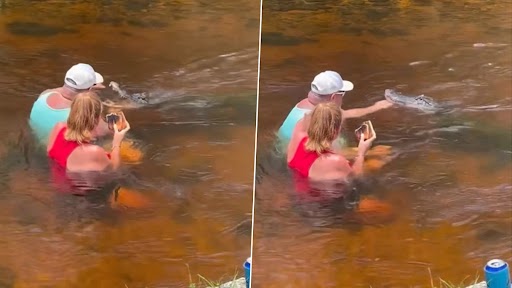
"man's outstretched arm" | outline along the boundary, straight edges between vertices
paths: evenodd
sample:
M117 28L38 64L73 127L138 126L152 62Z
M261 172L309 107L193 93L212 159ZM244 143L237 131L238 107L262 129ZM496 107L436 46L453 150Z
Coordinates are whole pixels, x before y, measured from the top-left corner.
M355 118L359 118L376 112L390 107L394 104L387 100L381 100L379 101L378 101L374 104L370 106L363 108L357 108L345 110L343 112L343 118L346 119Z

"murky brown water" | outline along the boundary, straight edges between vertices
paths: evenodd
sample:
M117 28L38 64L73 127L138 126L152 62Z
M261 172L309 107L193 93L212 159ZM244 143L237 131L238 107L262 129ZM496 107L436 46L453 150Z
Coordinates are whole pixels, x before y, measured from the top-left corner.
M439 284L439 277L457 284L464 280L469 284L477 275L482 279L482 268L487 260L496 257L512 262L512 130L512 40L512 1L280 1L266 0L263 5L263 15L258 138L258 161L255 211L253 287L431 287L430 268L435 285ZM425 115L413 110L394 108L370 116L379 137L375 144L391 145L398 156L383 168L368 175L361 191L361 198L374 197L392 206L378 207L374 214L348 221L340 203L301 203L296 199L290 177L282 160L271 155L274 133L295 103L307 95L311 79L318 73L327 69L338 70L344 78L354 81L355 89L345 97L345 108L366 106L383 97L384 88L396 88L403 93L428 95L441 102L456 101L462 110L443 114ZM351 133L363 119L346 122L347 137L356 145ZM472 47L476 43L491 43L507 44L500 47ZM420 65L409 65L417 61L430 61Z
M0 147L0 287L189 287L189 274L195 282L200 274L212 280L232 278L250 252L250 225L235 226L251 218L252 193L259 14L259 2L250 0L213 2L191 0L175 1L0 1L0 87L4 101L0 105L0 132L3 137ZM156 105L124 111L133 126L129 136L144 153L140 163L130 165L123 171L124 177L93 195L82 197L58 194L52 185L46 157L34 149L28 154L29 166L16 146L16 139L28 116L32 104L38 94L45 89L60 86L65 71L76 62L91 63L108 81L115 80L131 92L149 91ZM113 184L122 185L117 202L112 202ZM103 97L115 97L112 91L106 90Z

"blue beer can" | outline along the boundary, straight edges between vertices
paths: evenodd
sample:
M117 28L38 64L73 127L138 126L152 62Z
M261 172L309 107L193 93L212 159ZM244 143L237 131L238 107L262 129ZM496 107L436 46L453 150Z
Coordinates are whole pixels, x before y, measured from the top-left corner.
M485 275L487 286L489 288L511 288L510 281L510 273L508 264L504 261L500 259L493 259L488 261L484 268Z
M249 288L250 286L250 282L251 266L252 258L250 257L248 258L247 258L243 265L244 267L245 274L246 288Z

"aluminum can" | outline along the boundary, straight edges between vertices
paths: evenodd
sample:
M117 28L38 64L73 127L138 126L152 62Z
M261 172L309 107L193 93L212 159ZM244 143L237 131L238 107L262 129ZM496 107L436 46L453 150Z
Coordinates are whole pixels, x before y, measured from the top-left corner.
M251 268L252 258L250 257L248 258L247 258L243 265L245 274L246 288L249 288L250 286L250 280Z
M510 280L510 276L509 265L504 261L500 259L493 259L488 261L484 268L485 277L488 288L511 288Z

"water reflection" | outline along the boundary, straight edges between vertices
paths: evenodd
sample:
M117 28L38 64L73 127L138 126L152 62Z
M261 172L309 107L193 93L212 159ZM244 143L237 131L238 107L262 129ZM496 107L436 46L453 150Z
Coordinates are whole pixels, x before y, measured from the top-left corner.
M430 287L429 267L436 285L438 277L456 283L479 276L486 260L496 257L512 261L510 218L512 214L511 147L510 115L512 88L510 80L512 75L510 3L493 1L485 4L477 1L264 1L263 15L258 135L258 158L255 217L253 287ZM353 131L363 119L372 121L379 137L374 145L390 145L394 154L391 162L368 173L360 192L359 204L365 215L360 217L342 209L326 210L319 204L296 210L294 189L283 160L274 154L274 134L293 105L306 96L310 82L317 73L328 69L339 71L342 76L355 83L355 90L346 95L344 105L347 109L367 106L382 98L385 89L391 88L409 94L426 94L441 103L452 103L456 109L428 115L412 109L394 108L345 123L345 131ZM347 132L350 146L357 146L351 132Z
M6 100L0 106L0 130L4 139L0 144L0 222L2 238L0 242L0 286L27 287L188 287L190 275L195 282L197 273L214 280L232 277L248 255L250 247L250 228L247 224L252 206L252 176L259 12L259 1L225 1L221 3L198 1L59 1L0 1L0 87ZM155 100L153 105L122 107L131 124L130 141L122 156L126 164L119 173L105 178L101 186L79 196L66 185L60 194L50 179L51 171L43 151L18 139L36 95L45 89L61 85L64 72L76 62L89 62L109 81L116 81L130 93L146 92ZM119 101L116 94L108 88L101 93L104 98Z

